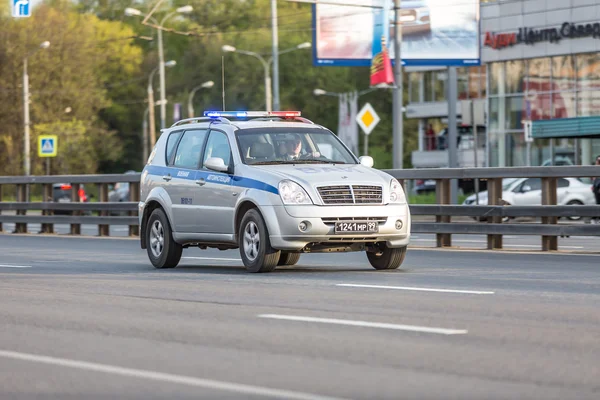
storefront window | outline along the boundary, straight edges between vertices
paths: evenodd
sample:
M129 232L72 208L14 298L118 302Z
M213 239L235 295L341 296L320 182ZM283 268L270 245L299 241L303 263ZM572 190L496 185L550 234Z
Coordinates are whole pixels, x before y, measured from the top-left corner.
M600 90L600 53L594 53L592 54L585 54L577 55L577 76L578 90Z
M558 88L552 88L551 77L551 58L539 58L529 60L528 65L528 74L526 91L530 92L532 91L539 92L544 92L557 91Z
M505 101L506 101L506 124L505 129L510 130L522 129L522 124L521 122L524 118L524 107L523 96L514 96L512 97L507 97Z
M433 94L433 73L432 71L428 71L424 73L424 93L425 91L424 101L429 102L434 101Z
M421 73L417 72L413 72L409 74L410 91L409 98L409 102L419 102L421 101L420 96L420 85Z
M434 74L434 101L442 101L446 100L446 90L447 72L439 72L435 71Z
M522 93L525 91L524 84L526 72L526 62L521 60L515 61L508 61L506 64L506 93Z
M504 92L504 63L492 63L490 66L489 76L490 88L490 95L496 95Z
M487 80L487 67L488 66L484 65L478 68L480 68L480 75L479 80L480 88L479 97L481 98L485 98L487 94L487 90L486 86Z
M576 117L576 109L575 105L576 95L574 92L560 92L552 94L552 118L569 118Z
M457 81L458 99L462 100L469 98L469 77L467 72L467 68L457 68Z
M529 92L526 96L526 100L523 105L524 109L523 117L527 117L527 107L529 107L530 113L529 118L532 120L536 120L551 119L551 110L552 102L551 104L552 97L551 93L541 93Z
M558 90L564 91L571 90L575 89L575 69L574 60L572 56L559 56L557 57L553 57L552 62L552 72L553 80L558 88Z
M488 125L490 131L497 131L499 128L499 119L500 99L498 98L491 98L488 100L489 104L489 120Z
M577 93L577 116L596 116L600 115L600 91L586 91Z

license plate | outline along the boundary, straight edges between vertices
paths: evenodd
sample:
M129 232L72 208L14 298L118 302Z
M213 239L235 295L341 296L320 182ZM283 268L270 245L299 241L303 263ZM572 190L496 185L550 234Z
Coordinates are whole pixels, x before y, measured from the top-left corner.
M374 233L378 232L378 222L336 222L334 229L335 233Z

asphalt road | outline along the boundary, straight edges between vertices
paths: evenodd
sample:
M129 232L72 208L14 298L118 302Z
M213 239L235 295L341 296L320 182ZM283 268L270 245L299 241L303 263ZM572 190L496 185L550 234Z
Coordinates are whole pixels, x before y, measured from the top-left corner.
M182 265L174 270L153 270L137 240L0 235L0 399L261 399L274 398L307 399L337 398L360 399L600 399L600 255L525 254L411 249L401 270L385 272L371 270L363 253L303 255L297 266L279 269L269 274L247 274L236 252L185 250Z

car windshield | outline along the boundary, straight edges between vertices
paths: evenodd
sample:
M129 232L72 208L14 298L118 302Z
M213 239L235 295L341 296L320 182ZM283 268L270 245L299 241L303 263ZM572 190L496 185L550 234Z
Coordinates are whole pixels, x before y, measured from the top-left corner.
M245 164L254 165L316 163L355 164L359 161L346 148L337 137L330 130L309 128L302 129L266 127L238 130L236 135L242 160Z
M517 178L507 178L503 179L503 188L502 186L503 191L505 191L509 190L512 185L519 179Z

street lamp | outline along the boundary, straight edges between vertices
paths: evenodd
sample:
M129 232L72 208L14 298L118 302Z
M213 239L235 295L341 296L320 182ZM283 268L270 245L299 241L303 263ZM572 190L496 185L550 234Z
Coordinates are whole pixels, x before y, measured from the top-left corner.
M193 88L188 97L188 102L187 106L188 110L188 117L193 119L194 115L193 102L193 98L197 90L204 88L211 88L215 85L213 81L206 81L200 85L194 88Z
M39 47L33 50L26 55L23 60L23 86L24 108L24 167L25 175L29 176L31 172L30 149L30 114L29 105L30 101L29 94L28 60L28 58L40 49L47 49L50 45L50 41L44 41L39 46Z
M174 11L167 14L158 24L157 20L152 17L149 18L159 27L157 28L158 34L159 61L160 89L161 100L160 98L161 129L166 128L166 110L165 87L165 74L164 70L165 66L162 33L163 26L167 19L176 14L188 14L193 11L193 7L191 5L187 5L178 8ZM147 16L141 11L134 8L126 8L124 12L126 16Z
M153 86L152 84L155 73L160 69L160 65L152 70L149 76L148 84L147 89L148 96L148 100L150 135L151 147L154 147L156 140L155 126L154 105L155 107ZM170 68L176 65L176 60L171 60L163 64L164 66ZM143 139L144 147L144 154L147 154L148 147L147 144L147 139L146 135ZM160 102L161 106L164 104L162 99ZM147 156L143 159L147 160Z
M273 61L273 57L272 56L267 59L263 58L259 53L237 49L233 46L229 45L225 45L221 47L223 52L233 52L247 55L252 56L258 59L262 64L264 68L265 78L266 111L272 111L272 93L270 71L270 66ZM302 49L306 49L311 47L311 42L305 42L296 46L282 51L277 53L279 55L291 52L297 50Z

